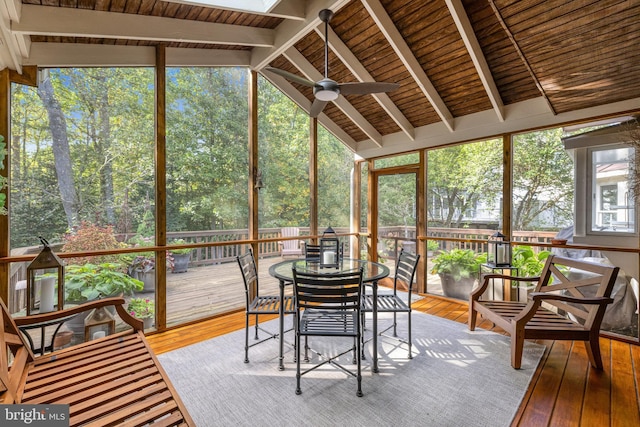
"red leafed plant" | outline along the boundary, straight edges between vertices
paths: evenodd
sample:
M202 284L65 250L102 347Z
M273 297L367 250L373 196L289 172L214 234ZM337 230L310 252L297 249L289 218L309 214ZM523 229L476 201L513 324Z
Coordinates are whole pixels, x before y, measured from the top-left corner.
M62 252L78 252L108 250L127 247L116 240L112 226L100 226L83 220L80 225L64 235L64 244L62 248ZM118 262L118 257L115 255L100 255L102 256L68 258L66 263L83 265L89 262L95 264L114 262Z

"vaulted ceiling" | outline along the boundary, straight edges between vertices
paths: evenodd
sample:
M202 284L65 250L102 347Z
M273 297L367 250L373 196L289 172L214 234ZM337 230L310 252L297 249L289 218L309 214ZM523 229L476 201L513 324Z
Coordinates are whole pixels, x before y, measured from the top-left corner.
M400 83L400 89L386 94L341 96L329 104L317 119L357 154L370 157L564 123L640 111L640 1L629 0L279 0L266 13L248 13L236 10L199 6L185 2L153 0L0 0L0 66L21 71L23 66L154 66L156 45L165 44L167 66L247 66L263 75L308 112L314 96L311 89L264 70L270 65L314 81L321 79L324 72L324 27L317 14L324 7L335 11L329 34L329 77L339 82L379 81Z

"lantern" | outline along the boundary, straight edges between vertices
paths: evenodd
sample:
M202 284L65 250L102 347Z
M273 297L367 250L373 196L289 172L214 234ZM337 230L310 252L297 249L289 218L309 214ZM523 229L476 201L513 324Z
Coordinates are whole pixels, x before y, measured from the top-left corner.
M501 267L506 267L511 265L511 247L509 241L506 240L506 236L499 232L497 232L489 237L488 244L488 249L487 264L492 266Z
M62 262L52 251L46 239L40 237L40 241L44 246L42 250L36 257L27 267L27 316L35 312L44 313L63 309L64 297L64 267Z
M339 240L334 230L329 226L323 233L322 237L320 239L320 268L329 267L338 268L339 264Z
M84 321L85 338L85 342L97 339L102 338L115 332L115 317L104 307L100 307L91 311Z

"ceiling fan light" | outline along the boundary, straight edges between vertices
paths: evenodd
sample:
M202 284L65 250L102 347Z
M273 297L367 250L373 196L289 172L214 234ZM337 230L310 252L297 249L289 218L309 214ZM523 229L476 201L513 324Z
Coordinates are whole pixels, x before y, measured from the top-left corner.
M315 96L318 100L323 101L333 101L338 98L339 94L338 92L330 90L323 89L315 91Z

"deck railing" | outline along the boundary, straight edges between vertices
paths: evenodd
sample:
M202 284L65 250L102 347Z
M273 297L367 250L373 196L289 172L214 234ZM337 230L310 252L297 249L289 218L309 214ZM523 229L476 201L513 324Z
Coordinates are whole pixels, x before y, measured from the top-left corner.
M236 256L246 252L246 244L232 243L249 239L248 231L244 229L234 229L232 230L213 230L178 232L167 232L167 239L168 243L181 238L188 244L207 244L217 242L231 242L227 245L198 247L191 251L189 265L193 267L218 264L234 261ZM440 249L450 249L454 247L467 248L480 252L486 251L486 243L473 241L478 240L486 241L496 230L474 229L429 228L428 236L446 239L460 239L469 241L455 241L439 240ZM396 259L400 248L405 247L414 251L417 243L415 228L401 226L379 227L379 234L381 242L378 247L378 255L387 259ZM276 240L281 237L281 228L265 228L259 230L258 257L265 257L279 256L280 252L279 242ZM23 290L20 282L26 279L26 263L11 263L10 289L11 307L21 307L19 301L24 299ZM555 232L514 231L514 240L519 242L540 243L547 243L555 236ZM37 252L38 248L32 247L12 251L13 255ZM300 227L300 239L305 241L305 236L309 236L309 227ZM348 228L333 228L339 234L349 234ZM345 246L345 253L349 253L349 239L343 239Z

